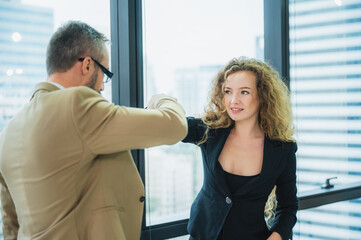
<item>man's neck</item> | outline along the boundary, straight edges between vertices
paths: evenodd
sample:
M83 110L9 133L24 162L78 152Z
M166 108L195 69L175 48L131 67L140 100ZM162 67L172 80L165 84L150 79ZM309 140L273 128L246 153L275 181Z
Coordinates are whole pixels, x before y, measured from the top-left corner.
M50 83L54 85L60 89L64 89L65 87L58 83L51 81L47 81Z
M60 72L54 73L48 76L47 81L54 83L55 85L57 84L63 87L64 88L79 86L85 85L81 83L81 76L80 76L72 69L71 69L65 72Z

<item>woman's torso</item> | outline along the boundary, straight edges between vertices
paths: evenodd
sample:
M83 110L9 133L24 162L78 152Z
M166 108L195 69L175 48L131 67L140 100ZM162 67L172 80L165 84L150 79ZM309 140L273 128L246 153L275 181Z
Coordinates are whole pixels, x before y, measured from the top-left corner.
M218 160L224 170L230 173L243 176L253 176L258 174L261 172L263 160L264 140L264 135L263 133L257 136L239 137L234 129L232 129L229 134L224 145L220 154Z

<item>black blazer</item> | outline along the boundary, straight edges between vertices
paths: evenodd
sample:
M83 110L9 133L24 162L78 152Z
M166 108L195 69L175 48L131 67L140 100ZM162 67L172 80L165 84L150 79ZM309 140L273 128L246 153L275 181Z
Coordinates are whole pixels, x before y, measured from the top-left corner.
M246 239L253 240L264 240L274 231L278 232L282 237L283 240L289 239L293 228L296 222L296 212L298 208L298 204L296 184L296 160L295 153L297 149L296 143L275 141L265 137L263 160L261 173L256 177L253 178L242 187L232 194L226 181L225 175L219 163L218 158L222 150L226 140L233 126L209 131L209 136L206 142L200 145L203 160L204 178L203 186L192 205L190 217L187 229L192 239L207 240L216 239L220 232L227 216L233 205L238 204L237 210L242 209L237 216L244 219L245 227L245 235L240 238L245 240L244 236L250 236ZM277 188L276 194L278 203L275 220L272 228L268 231L264 219L264 208L267 198L275 184ZM188 117L188 134L182 142L197 144L203 137L206 127L202 120L191 117Z

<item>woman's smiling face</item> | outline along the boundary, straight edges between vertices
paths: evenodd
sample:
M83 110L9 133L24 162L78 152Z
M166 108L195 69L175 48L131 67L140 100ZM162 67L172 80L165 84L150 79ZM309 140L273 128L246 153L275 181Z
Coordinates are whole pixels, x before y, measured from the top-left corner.
M259 107L259 100L257 92L257 80L255 74L251 72L247 71L241 71L230 74L226 79L226 83L224 89L224 101L226 108L228 114L232 120L237 121L253 120L258 121Z

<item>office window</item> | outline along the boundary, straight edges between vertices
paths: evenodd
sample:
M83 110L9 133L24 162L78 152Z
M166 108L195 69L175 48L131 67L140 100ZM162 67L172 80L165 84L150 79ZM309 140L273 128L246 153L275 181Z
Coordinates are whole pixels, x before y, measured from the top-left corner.
M68 0L58 1L36 0L0 0L0 132L16 112L30 99L34 86L41 81L46 81L45 57L47 44L53 32L63 23L69 20L80 20L89 24L104 34L110 39L110 12L109 1L72 1ZM106 83L104 96L111 102L111 85Z
M42 81L46 81L45 57L47 44L52 34L60 25L69 20L79 20L84 21L105 34L110 40L110 31L109 2L87 1L72 1L68 0L64 1L28 0L0 0L0 131L4 128L9 119L30 99L33 88L36 84ZM111 84L107 84L103 95L111 102ZM86 11L78 11L86 5Z
M155 0L143 0L144 78L145 106L153 93L164 93L176 97L184 108L187 116L199 116L207 103L211 80L221 67L234 57L245 56L263 59L263 0L252 1L242 0L228 0L224 1L208 0L195 1L191 0L179 1ZM150 226L189 218L190 207L203 182L202 162L200 154L196 146L180 143L174 146L159 147L151 149L145 151L145 177L147 202L146 209L146 225Z
M334 184L350 183L359 181L361 174L361 20L361 0L290 0L290 83L292 98L292 104L296 129L296 138L298 142L298 187L300 191L320 188L327 178L338 177L330 182ZM360 199L337 203L299 212L298 216L299 220L294 230L294 239L330 239L334 240L361 239L361 203Z

